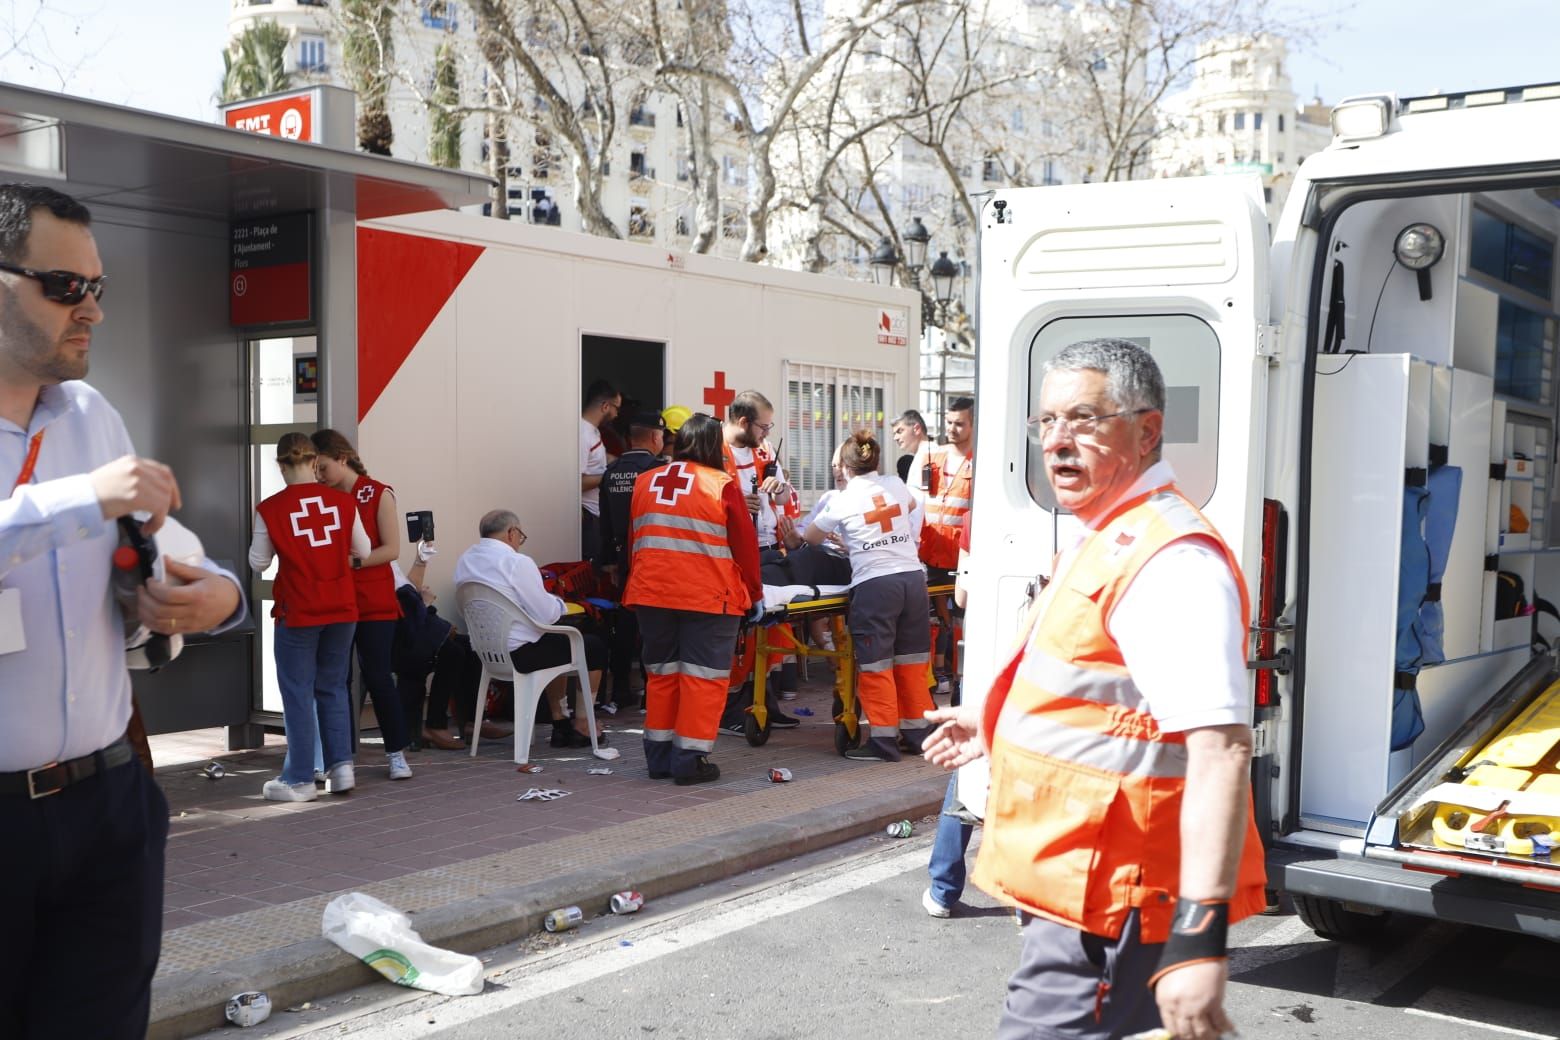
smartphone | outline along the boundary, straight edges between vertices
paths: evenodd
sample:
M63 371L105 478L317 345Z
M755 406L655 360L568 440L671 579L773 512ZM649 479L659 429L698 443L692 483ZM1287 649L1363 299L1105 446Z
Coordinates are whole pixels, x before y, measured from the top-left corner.
M420 541L431 543L435 542L434 531L434 520L432 511L427 510L406 513L406 518L408 537L409 541L413 543Z

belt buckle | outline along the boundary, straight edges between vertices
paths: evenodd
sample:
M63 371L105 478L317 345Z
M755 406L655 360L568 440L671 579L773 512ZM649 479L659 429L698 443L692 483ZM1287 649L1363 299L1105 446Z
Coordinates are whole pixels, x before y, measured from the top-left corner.
M49 796L57 794L63 789L63 785L39 792L35 783L37 775L48 770L58 767L60 763L56 761L27 771L27 785L30 800L37 800Z

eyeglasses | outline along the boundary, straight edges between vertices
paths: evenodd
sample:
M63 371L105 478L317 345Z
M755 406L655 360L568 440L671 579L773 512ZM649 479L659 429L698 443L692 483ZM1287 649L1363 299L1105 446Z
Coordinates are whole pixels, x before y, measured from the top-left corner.
M517 526L511 526L508 530L519 534L519 545L523 545L526 541L528 536L526 534L522 529Z
M1058 430L1064 429L1074 438L1087 438L1094 435L1099 423L1113 418L1134 416L1155 410L1148 407L1095 416L1082 416L1065 418L1056 416L1031 416L1026 421L1028 438L1033 442L1039 444L1044 443L1048 437Z
M770 423L759 423L753 420L749 420L751 426L761 431L763 436L767 436L773 428L775 424L772 420Z
M95 299L101 299L106 279L104 275L93 279L77 273L63 270L41 271L0 262L0 270L24 276L39 281L45 298L69 305L79 304L89 292Z

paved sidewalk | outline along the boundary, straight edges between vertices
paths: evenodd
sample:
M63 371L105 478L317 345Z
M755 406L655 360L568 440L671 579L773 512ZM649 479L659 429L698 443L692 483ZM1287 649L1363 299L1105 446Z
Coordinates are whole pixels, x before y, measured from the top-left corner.
M580 904L589 917L604 912L610 893L631 886L651 899L867 833L893 819L926 817L938 808L947 781L941 772L912 757L897 765L849 762L835 754L828 688L816 681L786 708L814 711L799 729L774 731L765 747L753 748L741 737L722 734L713 759L723 769L719 782L683 788L647 777L640 745L641 716L635 712L602 719L621 758L610 762L547 747L548 727L539 726L531 757L545 772L520 775L512 762L512 740L482 740L479 755L429 750L407 756L417 775L407 782L388 782L381 746L367 740L357 757L357 791L304 804L264 803L259 787L279 772L283 747L219 755L228 775L214 782L200 775L205 759L159 769L173 815L168 851L164 946L154 987L151 1037L182 1037L222 1023L222 1005L233 992L264 988L278 1008L368 981L372 972L321 938L321 911L336 894L360 889L412 915L425 940L469 952L539 930L542 915L559 905ZM547 802L517 802L517 795L532 786L569 790L569 797ZM188 759L200 750L199 742L159 740L159 754ZM793 770L794 783L773 785L766 774L775 765ZM590 775L587 769L606 766L611 775Z

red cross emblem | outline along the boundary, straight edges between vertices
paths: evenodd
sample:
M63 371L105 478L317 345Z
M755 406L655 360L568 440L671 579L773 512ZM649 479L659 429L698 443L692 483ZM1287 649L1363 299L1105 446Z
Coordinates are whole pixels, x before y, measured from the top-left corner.
M330 545L330 534L341 529L340 515L337 507L325 505L323 497L315 496L300 500L299 511L289 514L294 536L307 539L311 547L320 547Z
M725 386L726 372L717 370L714 374L714 385L710 387L705 387L703 401L711 407L713 415L717 418L725 418L725 410L732 402L736 394L735 390Z
M863 514L863 519L868 523L878 523L884 536L893 532L893 518L902 515L902 507L896 502L890 505L885 496L877 493L873 498L875 508Z
M356 496L359 502L366 504L373 499L375 492L374 486L370 484L364 484L357 489Z
M650 482L650 488L655 494L657 501L666 506L674 506L679 498L691 491L694 484L694 476L687 472L683 463L673 463L660 471Z

